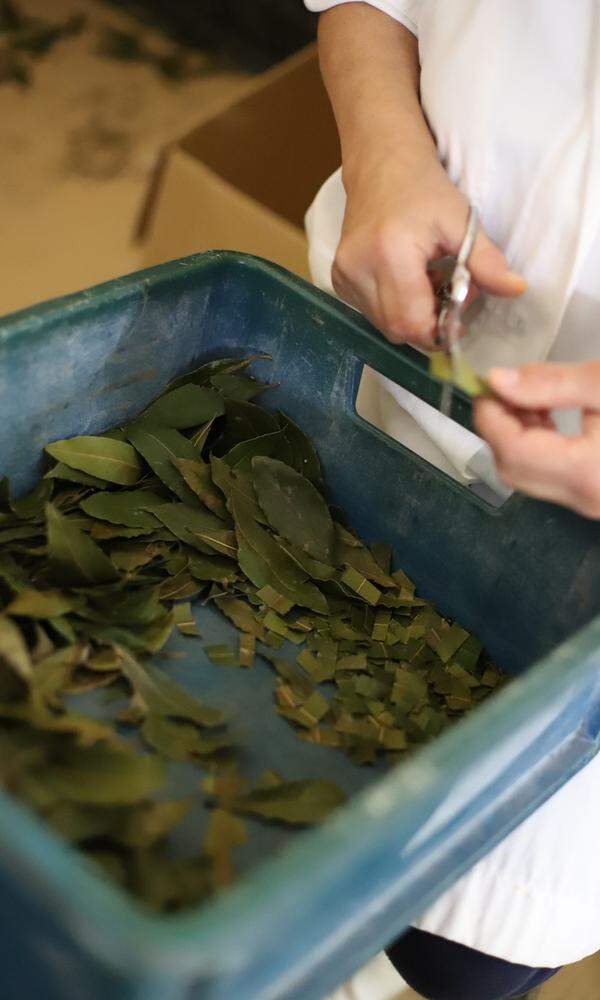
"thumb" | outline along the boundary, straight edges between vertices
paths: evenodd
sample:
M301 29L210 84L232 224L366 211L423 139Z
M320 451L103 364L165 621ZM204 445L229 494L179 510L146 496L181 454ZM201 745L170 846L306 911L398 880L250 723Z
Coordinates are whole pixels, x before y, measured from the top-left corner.
M480 289L494 295L504 297L515 297L521 295L526 289L526 282L522 277L509 269L505 256L494 244L484 232L480 229L467 265L471 273L473 280Z
M543 409L580 407L590 410L600 411L600 360L576 364L557 364L549 363L525 365L518 369L502 368L493 368L487 374L487 379L493 390L501 397L517 407L538 410Z

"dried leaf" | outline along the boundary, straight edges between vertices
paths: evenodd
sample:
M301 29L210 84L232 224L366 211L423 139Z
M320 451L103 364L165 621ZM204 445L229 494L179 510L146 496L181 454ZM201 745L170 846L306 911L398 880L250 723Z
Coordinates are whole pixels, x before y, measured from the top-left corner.
M22 681L29 682L32 676L32 666L28 649L21 632L15 623L5 616L0 615L0 661L18 676Z
M165 499L148 490L129 490L120 492L98 492L82 500L80 504L81 509L90 517L122 526L144 529L151 531L158 527L158 522L151 512L153 508L165 504Z
M175 721L152 713L145 719L141 728L142 736L146 743L167 759L178 761L187 761L210 757L231 747L231 742L226 735L210 733L199 730L195 725Z
M135 710L142 718L151 713L161 717L184 719L209 728L221 725L223 721L223 713L203 704L195 697L182 688L158 669L148 664L141 664L124 649L120 649L122 671L132 686L135 696Z
M226 507L218 491L213 484L209 464L199 459L195 460L176 458L173 463L189 487L206 507L220 518L230 522Z
M283 783L270 788L259 788L237 799L236 808L244 812L249 812L267 819L293 824L312 824L319 823L326 819L332 811L346 802L346 795L332 782L318 779Z
M175 622L176 626L181 633L185 635L197 637L201 635L193 615L190 602L185 601L175 605L173 609Z
M118 572L109 559L94 541L86 535L50 504L46 504L48 551L51 569L57 582L69 586L110 583L119 579Z
M276 459L265 457L255 457L252 463L253 481L259 503L272 528L286 540L299 547L301 551L326 564L332 559L335 539L334 526L326 503L321 495L307 478Z
M45 449L52 457L70 467L109 482L124 485L134 485L141 476L141 465L134 449L130 444L106 437L81 436L49 444Z
M355 593L370 605L377 605L382 593L359 572L351 567L347 567L341 575L340 580Z
M174 459L182 458L195 461L200 456L191 442L178 431L172 428L147 425L142 422L128 426L126 431L128 439L165 486L178 496L181 501L193 507L197 506L198 501L194 493L187 485L173 463Z
M168 391L160 397L142 413L140 420L154 425L173 428L180 430L193 427L211 420L225 412L224 402L218 393L208 388L188 384Z
M88 748L74 748L64 751L59 762L49 764L40 771L40 776L51 791L65 800L87 804L114 805L138 802L159 788L164 783L164 766L158 757L136 754L126 747L118 748L101 743Z
M247 838L245 825L239 818L224 810L218 808L212 810L204 843L204 852L212 858L213 864L212 878L215 889L223 888L233 882L234 874L232 859L232 849L245 843Z

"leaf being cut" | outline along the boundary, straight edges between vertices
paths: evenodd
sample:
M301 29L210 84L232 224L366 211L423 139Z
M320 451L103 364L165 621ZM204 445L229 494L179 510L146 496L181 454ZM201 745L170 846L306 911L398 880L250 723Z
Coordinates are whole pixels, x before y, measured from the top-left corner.
M124 485L133 485L138 481L142 470L138 457L133 447L125 442L106 437L81 436L56 442L47 446L46 451L58 461L70 467L109 482Z
M430 374L439 381L451 383L468 395L474 397L489 396L491 392L487 382L478 375L468 362L462 353L457 354L453 362L450 355L441 351L437 351L430 354L429 369Z

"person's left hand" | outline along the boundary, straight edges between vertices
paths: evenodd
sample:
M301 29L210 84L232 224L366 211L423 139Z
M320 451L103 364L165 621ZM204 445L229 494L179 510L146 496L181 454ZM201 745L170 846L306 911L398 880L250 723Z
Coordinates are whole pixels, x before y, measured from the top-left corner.
M530 364L517 369L492 369L486 377L497 398L480 398L475 405L475 423L478 433L491 445L496 461L499 475L506 484L530 495L568 507L587 517L600 519L600 360L577 364ZM550 409L581 407L583 412L581 434L576 437L565 437L556 430L550 416Z

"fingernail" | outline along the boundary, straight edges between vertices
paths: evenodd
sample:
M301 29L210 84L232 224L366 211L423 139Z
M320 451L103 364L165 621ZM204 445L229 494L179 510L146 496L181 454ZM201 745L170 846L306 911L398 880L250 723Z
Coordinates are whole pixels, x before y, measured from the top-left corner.
M507 271L507 277L513 285L518 286L524 291L526 290L527 286L527 282L521 275L516 272L512 271Z
M520 379L520 373L518 369L512 368L491 368L487 374L487 379L493 387L500 391L509 391L517 387Z

